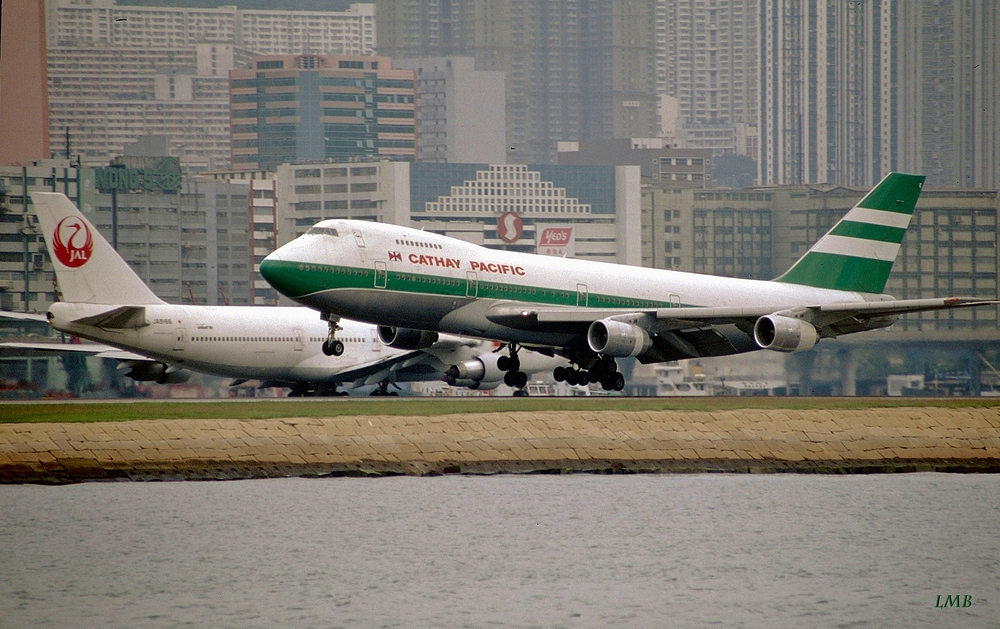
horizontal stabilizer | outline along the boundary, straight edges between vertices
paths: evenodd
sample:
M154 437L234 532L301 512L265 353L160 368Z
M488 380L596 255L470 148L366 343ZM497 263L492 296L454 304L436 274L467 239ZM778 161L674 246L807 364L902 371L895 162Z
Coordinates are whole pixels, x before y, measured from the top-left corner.
M33 313L26 313L7 311L0 311L0 318L29 321L47 322L47 318L45 315Z
M145 308L141 306L124 306L102 313L74 320L71 323L107 329L133 329L147 326Z

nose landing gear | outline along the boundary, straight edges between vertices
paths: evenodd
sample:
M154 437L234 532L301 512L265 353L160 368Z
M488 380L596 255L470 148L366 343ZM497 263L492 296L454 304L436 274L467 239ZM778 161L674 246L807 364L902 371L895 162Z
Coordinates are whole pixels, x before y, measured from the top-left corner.
M336 332L343 329L339 325L339 317L331 316L323 316L328 323L328 338L322 343L322 350L325 356L341 356L345 350L344 343L336 338Z

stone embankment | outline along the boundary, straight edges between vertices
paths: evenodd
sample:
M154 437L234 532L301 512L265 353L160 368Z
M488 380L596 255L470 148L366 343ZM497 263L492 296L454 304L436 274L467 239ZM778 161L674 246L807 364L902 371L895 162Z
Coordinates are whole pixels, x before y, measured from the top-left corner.
M1000 472L1000 413L997 409L920 407L850 410L778 410L586 412L553 411L415 416L357 416L263 420L146 420L121 422L0 424L0 482L56 483L104 479L221 479L288 476L564 472L810 472L843 473L923 470Z

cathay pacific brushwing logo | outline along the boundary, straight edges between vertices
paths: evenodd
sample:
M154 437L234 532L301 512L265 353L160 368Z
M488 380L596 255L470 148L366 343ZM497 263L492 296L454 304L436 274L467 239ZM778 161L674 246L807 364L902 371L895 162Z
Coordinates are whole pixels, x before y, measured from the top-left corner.
M93 251L93 239L89 227L82 221L74 217L66 217L59 222L53 234L53 251L57 259L64 265L71 268L76 268L81 266L89 260Z

